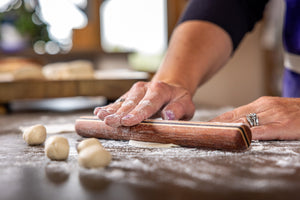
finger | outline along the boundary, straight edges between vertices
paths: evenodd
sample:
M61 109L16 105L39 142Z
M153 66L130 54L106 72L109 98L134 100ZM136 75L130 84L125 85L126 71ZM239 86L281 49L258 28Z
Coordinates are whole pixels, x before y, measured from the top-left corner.
M154 114L155 114L158 109L165 103L161 102L153 102L153 100L151 99L145 99L140 102L135 109L121 119L121 124L125 126L131 126L135 125L140 122L150 117Z
M117 127L121 125L121 119L137 106L138 104L144 96L145 94L145 90L141 90L143 91L133 91L133 92L128 94L127 98L125 100L115 113L112 114L107 116L104 118L104 122L108 125L113 127Z
M257 125L254 127L258 126L267 125L271 123L274 123L274 113L273 115L271 114L267 111L264 112L256 114L257 121ZM230 121L232 120L225 121L228 123L242 123L248 125L249 127L253 127L250 123L247 118L247 116L245 116L235 120ZM224 121L218 121L221 122L226 122ZM276 117L275 118L276 120Z
M156 113L164 104L170 100L170 95L165 91L170 91L169 86L165 84L161 83L155 83L150 86L145 96L133 110L121 119L121 124L125 126L132 126L150 117Z
M213 122L229 122L234 121L235 117L235 112L233 111L229 111L227 112L222 114L208 121Z
M117 107L121 105L122 104L117 104L119 103L119 99L113 103L110 104L105 106L97 107L95 108L93 114L94 112L94 115L101 117L106 114L110 114L108 113L112 112L117 109Z
M94 111L93 112L94 115L97 115L99 111L100 109L101 111L101 107L95 107Z
M240 119L230 122L233 123L238 123L247 124L250 128L252 135L252 139L255 140L274 140L279 139L279 137L278 130L283 126L278 126L277 124L273 123L271 123L264 125L255 126L251 127L249 123L246 119L247 118L240 118Z
M130 100L125 103L125 102L120 106L118 110L117 110L112 114L105 116L104 121L107 125L114 127L116 127L120 126L121 123L120 122L121 118L127 114L131 109L131 107L135 105L135 103L131 100Z
M125 94L114 103L111 104L105 107L100 108L102 109L97 109L97 115L101 120L105 120L105 116L106 117L113 114L117 112L120 107L121 107L123 103L124 102L119 100L122 99L126 99L129 94L136 94L140 92L145 93L147 83L145 82L140 81L140 82L135 83L127 93Z
M166 120L176 120L181 119L188 120L192 118L194 114L195 110L195 107L189 95L187 94L171 102L167 105L165 107L162 111L162 118Z
M252 135L252 139L255 140L277 140L288 139L290 138L285 138L282 136L286 135L280 131L282 129L282 125L281 125L278 123L268 123L270 124L260 126L256 126L251 128Z
M115 102L103 107L97 107L94 112L97 116L99 119L104 120L106 116L114 114L122 105L124 101L126 98L127 94L124 95L115 101Z
M228 121L225 123L241 123L249 126L250 128L251 126L247 120L246 117L245 117L232 121ZM222 122L224 121L220 121L218 122Z
M273 119L268 119L269 114L268 116L265 111L260 116L262 120L259 120L259 124L256 126L251 126L248 121L246 117L241 118L237 120L231 121L233 123L241 123L246 124L250 127L252 134L252 139L255 140L275 140L290 139L288 138L284 138L284 136L285 134L281 131L283 126L279 124L281 123L269 121ZM263 120L266 119L268 120Z
M209 121L214 122L229 122L234 121L246 116L247 114L252 113L256 113L258 108L254 103L250 103L250 104L239 107L231 111L226 112L218 116L211 120Z

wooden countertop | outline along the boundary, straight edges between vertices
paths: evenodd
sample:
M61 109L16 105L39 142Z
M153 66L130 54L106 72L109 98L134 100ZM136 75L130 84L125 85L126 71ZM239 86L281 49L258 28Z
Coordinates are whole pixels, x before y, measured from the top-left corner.
M82 138L74 132L73 127L75 120L80 116L89 114L93 111L81 112L68 113L52 113L48 112L26 113L14 113L0 117L0 199L10 200L21 199L81 199L173 199L288 199L297 199L300 189L300 141L276 141L262 142L254 141L250 150L237 153L217 151L211 151L191 148L151 149L132 147L125 141L101 140L104 147L112 153L113 159L110 165L104 169L95 169L91 170L80 168L77 163L77 154L75 146ZM40 122L48 127L49 135L60 134L68 138L71 147L69 159L64 162L51 161L45 157L43 146L30 147L25 144L19 127L29 126ZM198 116L215 111L201 109L196 115L197 120L204 119ZM65 133L56 133L63 130Z
M4 82L0 82L0 103L7 103L13 100L26 99L33 99L52 98L61 97L84 96L105 96L107 99L112 100L117 99L121 95L128 91L133 84L138 81L142 81L147 79L95 79L93 80L59 80L55 81L51 80L35 80Z

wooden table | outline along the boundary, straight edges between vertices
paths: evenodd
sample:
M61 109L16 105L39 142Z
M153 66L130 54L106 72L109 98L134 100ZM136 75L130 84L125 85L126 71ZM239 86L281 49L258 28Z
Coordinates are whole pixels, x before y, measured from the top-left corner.
M34 80L14 81L0 82L0 114L5 114L10 108L10 102L17 100L30 100L43 99L58 98L67 97L90 96L88 97L97 96L102 96L106 98L108 102L113 101L129 90L134 83L138 81L145 81L149 79L144 75L139 78L135 77L135 78L126 77L120 78L91 79L89 80Z
M298 199L300 192L300 141L278 141L262 142L254 141L250 150L237 153L217 151L212 151L190 148L151 149L131 147L126 141L101 140L105 148L111 152L113 159L110 165L104 169L95 169L91 170L80 168L77 162L77 154L75 146L82 138L73 131L74 121L80 116L90 114L91 111L81 112L70 113L52 113L48 112L30 113L14 113L4 116L0 116L0 199L6 200L29 199L33 200L38 199L107 199L135 199L139 200L148 199L256 199ZM22 138L19 126L28 126L41 123L47 126L50 135L59 134L67 137L71 146L69 159L64 162L51 161L45 157L43 146L30 147L26 145ZM63 133L55 132L65 130L70 131ZM64 130L61 126L68 126Z
M0 103L5 103L9 102L13 100L26 99L36 99L51 98L62 97L85 96L104 96L111 100L117 99L121 95L125 93L135 82L139 81L143 81L147 79L95 79L93 80L59 80L55 81L49 80L40 80L4 82L0 82Z

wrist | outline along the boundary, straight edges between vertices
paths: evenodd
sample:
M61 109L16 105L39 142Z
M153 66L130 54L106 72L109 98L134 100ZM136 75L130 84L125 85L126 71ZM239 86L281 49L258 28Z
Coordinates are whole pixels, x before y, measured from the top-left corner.
M164 76L160 74L156 74L152 79L153 82L160 82L173 86L185 89L187 91L192 95L194 94L197 88L197 83L193 84L190 82L188 82L189 78L185 77L182 77L182 75L179 79L177 76L173 77L169 75L165 76Z

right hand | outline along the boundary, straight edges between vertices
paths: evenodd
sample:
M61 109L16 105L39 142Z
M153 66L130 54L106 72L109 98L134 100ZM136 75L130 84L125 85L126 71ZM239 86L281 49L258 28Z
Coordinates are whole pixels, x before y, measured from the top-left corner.
M95 107L94 114L96 115L108 125L113 127L126 126L133 126L148 118L149 118L157 113L165 120L177 120L182 119L187 120L192 118L195 111L195 107L192 101L192 96L188 90L180 86L169 84L159 81L153 81L151 82L138 82L134 84L130 90L113 103L103 107Z

